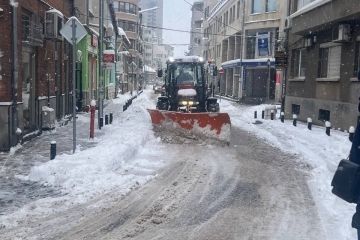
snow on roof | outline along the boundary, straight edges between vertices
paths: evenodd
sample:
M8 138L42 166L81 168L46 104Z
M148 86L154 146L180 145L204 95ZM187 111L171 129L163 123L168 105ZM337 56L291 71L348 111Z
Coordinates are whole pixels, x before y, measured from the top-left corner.
M47 13L57 13L62 17L64 17L63 13L58 10L54 8L52 9L47 11Z
M304 6L296 12L291 15L290 14L290 18L293 18L298 16L302 14L312 10L324 4L331 2L333 0L315 0L315 1L308 4Z
M98 38L100 35L97 31L92 28L89 28Z
M229 0L220 0L216 5L210 12L209 20L210 19L225 5Z
M126 34L124 30L120 27L118 27L118 29L119 35L124 36L122 37L126 37L124 38L128 41L129 45L131 43Z
M242 66L266 66L267 64L268 59L270 59L271 66L273 66L275 63L275 58L260 58L258 59L242 59ZM236 60L232 60L221 63L221 65L224 69L228 68L239 67L240 65L240 59L234 59Z
M143 71L152 72L156 72L155 69L154 69L150 67L145 65L143 68Z
M103 53L106 54L113 54L114 56L115 52L115 51L111 49L107 50L104 50Z

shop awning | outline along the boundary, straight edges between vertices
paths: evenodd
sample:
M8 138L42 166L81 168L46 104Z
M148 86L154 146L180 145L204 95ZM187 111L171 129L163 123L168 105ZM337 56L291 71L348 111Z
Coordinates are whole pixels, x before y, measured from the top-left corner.
M268 59L270 59L270 64L271 66L275 66L275 58L261 58L259 59L243 59L241 65L245 67L267 67L267 63ZM237 60L233 60L221 63L221 67L224 69L232 68L236 67L240 67L240 59L235 59Z

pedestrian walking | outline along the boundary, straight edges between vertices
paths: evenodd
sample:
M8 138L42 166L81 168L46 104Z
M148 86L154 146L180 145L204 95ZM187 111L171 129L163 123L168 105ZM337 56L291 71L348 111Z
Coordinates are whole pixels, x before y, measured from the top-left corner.
M359 165L360 165L360 128L358 123L355 131L354 138L352 144L351 151L350 149L349 161L353 162ZM360 198L358 198L355 215L353 215L352 222L352 227L356 229L357 229L358 240L360 240ZM360 114L360 97L359 99L358 110ZM358 79L360 82L360 70L359 68L358 75Z

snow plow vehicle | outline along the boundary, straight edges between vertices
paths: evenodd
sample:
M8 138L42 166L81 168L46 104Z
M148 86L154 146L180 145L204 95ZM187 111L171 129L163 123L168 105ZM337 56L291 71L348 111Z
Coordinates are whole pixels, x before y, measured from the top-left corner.
M156 105L156 109L147 109L150 114L153 125L160 131L172 131L188 134L195 134L196 136L219 140L228 144L230 141L230 132L231 124L229 114L220 112L219 104L216 98L210 97L207 93L207 86L205 78L205 62L202 57L194 56L186 56L178 58L170 58L167 62L165 81L165 93L159 97Z

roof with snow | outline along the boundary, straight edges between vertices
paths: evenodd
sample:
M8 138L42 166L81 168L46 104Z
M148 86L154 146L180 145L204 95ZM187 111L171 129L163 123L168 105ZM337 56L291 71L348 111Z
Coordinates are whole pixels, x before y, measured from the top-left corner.
M143 71L150 72L156 72L155 69L154 69L150 67L145 65L143 68Z
M268 65L267 64L268 59L270 59L270 64L271 66L275 66L275 58L261 58L259 59L243 59L241 65L241 66L250 67L257 67L259 66L263 67ZM238 67L240 67L240 59L235 59L237 60L233 60L221 63L221 67L224 69Z

